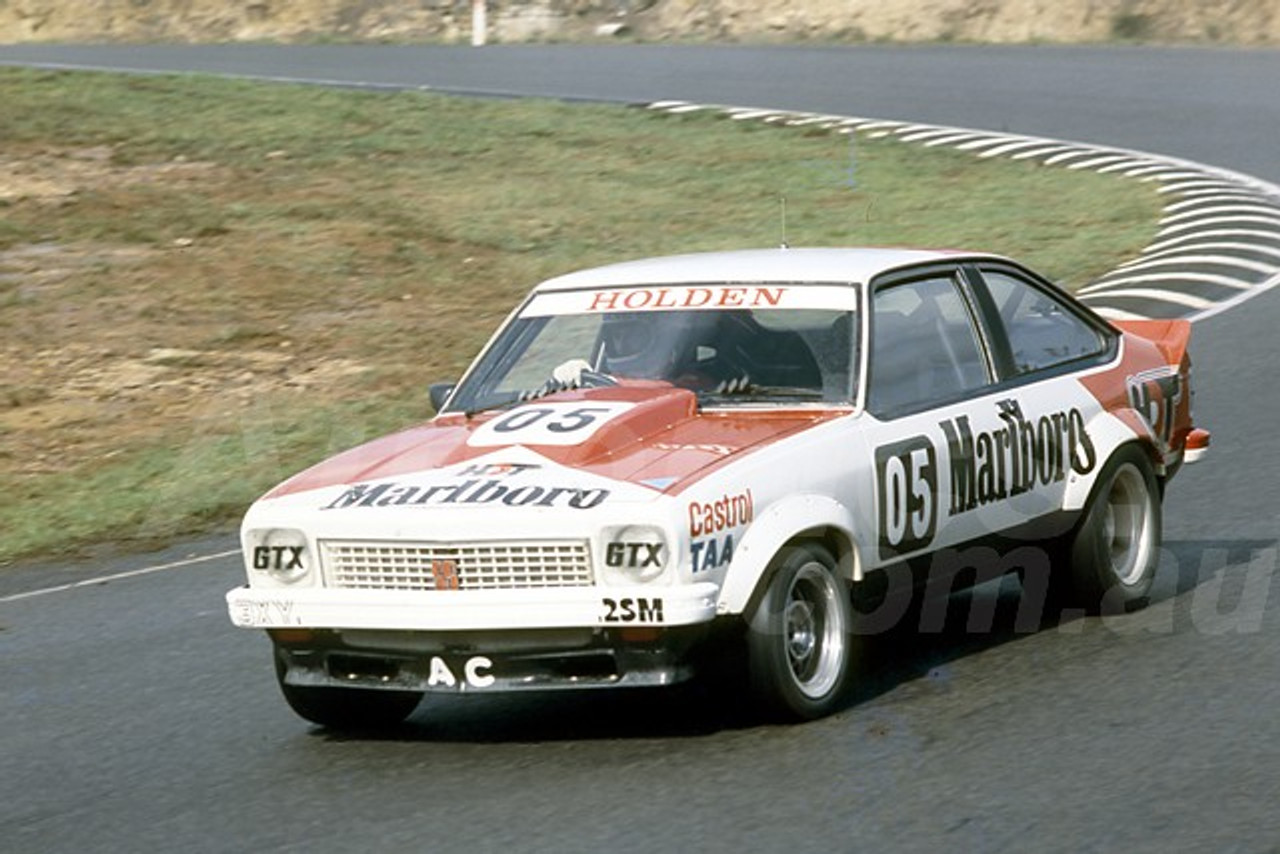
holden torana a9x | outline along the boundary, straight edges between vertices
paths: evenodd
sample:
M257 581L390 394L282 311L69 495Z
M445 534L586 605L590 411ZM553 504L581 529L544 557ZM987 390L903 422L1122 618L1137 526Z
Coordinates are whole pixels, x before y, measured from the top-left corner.
M668 685L699 670L741 664L742 684L769 712L799 720L837 709L855 684L861 603L891 575L920 582L941 565L992 563L1053 595L1082 607L1126 609L1144 601L1156 572L1164 484L1208 446L1208 433L1191 427L1187 321L1108 322L1032 272L1005 258L983 254L887 249L779 249L690 255L620 264L554 278L533 289L456 385L433 386L435 419L337 455L281 484L250 507L241 532L249 583L226 596L234 624L268 631L283 696L301 717L334 728L396 723L412 713L424 693Z

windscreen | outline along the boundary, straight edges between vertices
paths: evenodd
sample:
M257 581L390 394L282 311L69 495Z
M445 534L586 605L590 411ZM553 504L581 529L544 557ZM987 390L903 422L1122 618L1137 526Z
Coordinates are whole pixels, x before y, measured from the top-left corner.
M657 383L693 390L704 405L736 405L762 402L797 403L849 403L853 400L856 293L851 286L803 285L719 285L610 289L539 294L500 333L451 400L450 410L476 411L503 406L571 388L625 384Z

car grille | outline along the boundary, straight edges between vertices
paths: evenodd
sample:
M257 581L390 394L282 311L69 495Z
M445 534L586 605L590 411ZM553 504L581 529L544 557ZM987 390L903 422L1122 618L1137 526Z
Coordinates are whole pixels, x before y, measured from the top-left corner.
M468 544L402 543L340 541L322 541L321 546L327 586L333 588L419 591L424 590L480 590L579 587L594 585L588 546L585 541L548 541Z

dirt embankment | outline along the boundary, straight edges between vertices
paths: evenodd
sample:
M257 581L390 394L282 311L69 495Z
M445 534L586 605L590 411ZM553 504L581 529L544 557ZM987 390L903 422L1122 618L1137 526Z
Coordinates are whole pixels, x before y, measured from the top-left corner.
M1096 42L1116 39L1253 45L1280 44L1280 4L1273 0L791 0L785 4L760 0L487 0L490 41L574 40L630 34L644 40L768 40L1052 42ZM80 41L395 40L458 41L470 38L472 0L91 0L0 0L0 43L31 41Z

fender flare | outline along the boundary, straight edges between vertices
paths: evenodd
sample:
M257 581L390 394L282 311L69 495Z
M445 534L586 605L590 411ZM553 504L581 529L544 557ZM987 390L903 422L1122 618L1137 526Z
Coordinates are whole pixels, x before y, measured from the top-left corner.
M717 615L745 613L758 591L777 552L790 541L807 532L817 532L829 540L832 534L837 541L835 550L841 575L853 581L861 580L863 563L858 553L858 542L854 534L854 516L848 508L831 498L815 494L792 495L773 503L752 523L735 552L722 584L717 602Z

